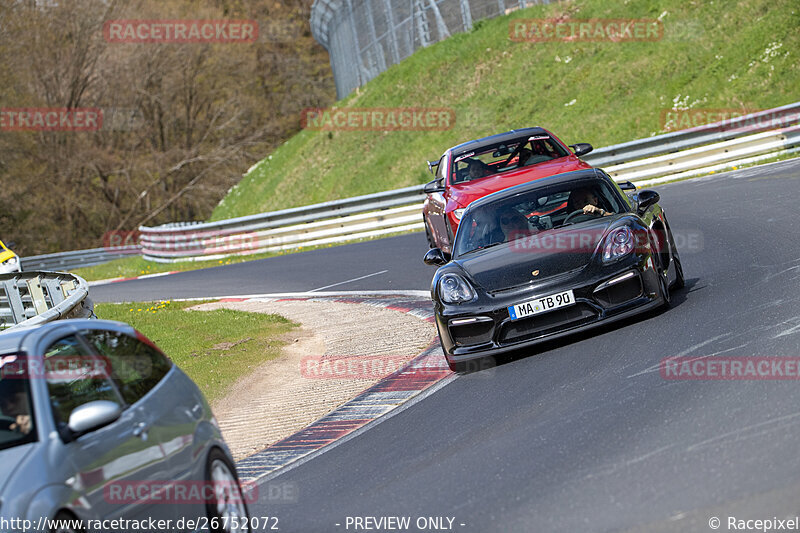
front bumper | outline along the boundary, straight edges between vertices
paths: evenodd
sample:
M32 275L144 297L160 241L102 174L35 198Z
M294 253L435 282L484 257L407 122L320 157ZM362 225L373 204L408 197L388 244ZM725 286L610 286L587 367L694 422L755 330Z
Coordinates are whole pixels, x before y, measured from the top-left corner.
M18 256L13 263L9 261L0 264L0 273L4 274L7 273L21 272L21 265Z
M553 284L545 280L535 286L489 294L482 294L476 302L464 305L444 305L436 303L436 321L443 349L449 362L458 363L522 348L582 331L641 313L663 304L658 273L651 258L647 256L618 265L590 271L585 270L566 277L560 276ZM573 290L576 304L513 321L508 312L509 306L567 290Z

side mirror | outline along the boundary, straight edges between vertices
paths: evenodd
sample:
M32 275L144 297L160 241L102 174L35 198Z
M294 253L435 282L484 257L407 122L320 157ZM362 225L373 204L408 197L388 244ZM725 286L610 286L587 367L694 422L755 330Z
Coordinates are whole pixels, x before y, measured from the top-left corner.
M629 181L624 181L626 182L619 183L620 189L625 190L636 190L636 185Z
M97 400L85 404L78 407L71 412L68 424L68 428L72 434L70 440L87 432L107 425L113 422L119 418L122 412L122 408L116 403L105 400Z
M575 156L581 156L589 153L593 150L593 146L588 143L578 143L568 146L573 149Z
M660 195L656 192L652 190L643 190L639 192L637 197L638 201L638 205L637 209L639 213L643 213L651 206L657 203L660 199Z
M444 192L445 187L441 185L440 180L433 180L425 185L423 188L423 192L427 194L437 193L440 192Z
M441 266L447 263L450 259L450 255L444 252L438 248L435 248L428 250L423 259L424 263L431 266Z

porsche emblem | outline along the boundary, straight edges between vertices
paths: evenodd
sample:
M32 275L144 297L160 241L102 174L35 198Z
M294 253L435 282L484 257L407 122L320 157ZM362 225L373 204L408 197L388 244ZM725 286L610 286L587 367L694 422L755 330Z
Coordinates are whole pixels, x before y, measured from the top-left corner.
M532 275L534 276L538 276L540 272L541 271L537 269L537 270L532 271Z

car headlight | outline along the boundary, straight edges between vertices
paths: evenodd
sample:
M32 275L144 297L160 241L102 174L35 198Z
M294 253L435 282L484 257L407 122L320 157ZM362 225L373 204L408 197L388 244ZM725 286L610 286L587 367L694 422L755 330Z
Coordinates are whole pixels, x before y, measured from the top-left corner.
M613 230L609 233L604 242L602 258L604 262L611 262L619 259L631 253L635 246L634 234L628 226L624 226Z
M18 258L15 256L8 259L3 262L4 265L16 265L18 261Z
M465 210L465 208L458 208L460 209L455 209L453 212L454 217L458 220L460 220Z
M438 282L440 299L444 302L450 304L467 302L473 300L476 295L474 290L466 280L457 274L448 273L442 276Z

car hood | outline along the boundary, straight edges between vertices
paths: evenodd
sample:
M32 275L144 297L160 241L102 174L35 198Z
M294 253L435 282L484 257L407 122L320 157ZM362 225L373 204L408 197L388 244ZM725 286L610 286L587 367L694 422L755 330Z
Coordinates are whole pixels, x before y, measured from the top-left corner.
M474 282L488 292L493 292L521 286L536 281L541 281L583 268L589 264L599 243L612 223L620 217L610 216L598 220L546 231L524 237L458 258L456 262Z
M15 471L19 469L28 455L32 453L38 443L29 443L5 449L0 451L0 495L4 494L5 487L11 480Z
M520 169L456 185L451 185L449 189L450 199L463 207L467 206L473 201L495 192L541 178L578 170L593 168L575 156L571 155Z

